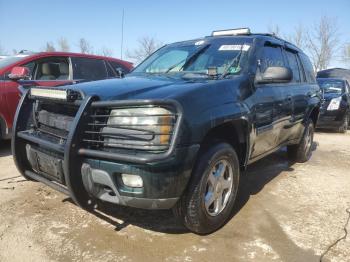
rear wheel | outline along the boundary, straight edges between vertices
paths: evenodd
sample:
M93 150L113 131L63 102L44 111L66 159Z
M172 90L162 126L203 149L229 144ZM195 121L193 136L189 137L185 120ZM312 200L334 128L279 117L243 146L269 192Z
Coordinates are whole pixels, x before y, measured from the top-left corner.
M344 119L343 123L341 127L339 127L338 132L341 133L346 133L349 126L349 117L347 114Z
M306 124L302 139L301 140L299 144L295 145L289 145L287 148L288 155L291 160L302 163L307 161L310 159L312 152L313 141L314 133L314 125L311 119Z
M193 171L190 183L185 193L174 208L174 213L178 219L180 219L187 228L193 232L200 234L207 234L212 232L223 226L230 217L235 201L237 193L240 173L238 157L234 149L228 143L218 142L209 147L199 158Z

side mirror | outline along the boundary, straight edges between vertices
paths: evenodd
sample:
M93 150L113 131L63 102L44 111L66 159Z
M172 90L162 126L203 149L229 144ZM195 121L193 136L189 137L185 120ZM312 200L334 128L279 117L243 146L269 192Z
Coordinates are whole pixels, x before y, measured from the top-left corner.
M19 67L13 67L10 74L8 75L9 79L16 81L18 80L22 80L28 78L29 78L29 69L27 67L23 67L17 66Z
M261 79L257 81L259 82L258 83L264 84L269 83L286 83L291 81L293 77L293 73L291 69L288 67L268 67L263 74Z

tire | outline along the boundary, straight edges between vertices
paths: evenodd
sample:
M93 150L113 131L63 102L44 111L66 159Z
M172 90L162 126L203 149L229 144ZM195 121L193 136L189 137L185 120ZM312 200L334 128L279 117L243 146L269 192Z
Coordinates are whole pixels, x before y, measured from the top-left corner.
M347 114L344 119L344 121L341 127L339 127L338 132L341 133L346 133L349 126L349 117Z
M191 231L198 234L208 234L215 231L224 225L231 216L238 189L240 173L239 163L237 155L234 149L228 143L220 142L216 142L210 146L202 153L201 153L193 170L190 182L184 194L173 209L175 216Z
M301 140L299 144L295 145L291 145L287 146L287 150L288 156L292 161L297 161L295 162L303 163L309 160L312 154L312 149L314 133L314 125L312 120L309 120L305 125L305 129Z

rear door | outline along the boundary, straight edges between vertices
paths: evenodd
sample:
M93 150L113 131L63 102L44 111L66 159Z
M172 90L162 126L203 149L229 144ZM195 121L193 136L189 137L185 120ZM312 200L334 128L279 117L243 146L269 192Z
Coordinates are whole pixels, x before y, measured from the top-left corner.
M303 121L305 120L307 116L310 112L311 108L309 108L311 99L317 95L319 88L316 82L315 74L311 63L306 55L302 53L298 52L297 55L297 59L300 70L301 78L301 82L296 87L293 91L293 103L294 107L293 114L293 126L292 133L290 139L297 139L301 136L304 129Z
M287 66L292 70L293 76L291 82L287 83L283 89L283 95L285 98L284 103L285 117L286 117L284 126L281 130L279 139L279 143L281 144L295 138L296 133L299 129L297 120L300 119L301 112L306 105L305 104L304 84L303 82L304 76L296 50L287 47L283 49Z

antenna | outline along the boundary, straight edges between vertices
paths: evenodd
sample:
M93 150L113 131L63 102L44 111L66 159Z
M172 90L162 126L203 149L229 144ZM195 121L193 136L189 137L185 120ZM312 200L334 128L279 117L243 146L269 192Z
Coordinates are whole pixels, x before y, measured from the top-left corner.
M122 60L123 58L123 48L124 32L124 9L123 7L122 14L121 29L121 52L120 56Z

